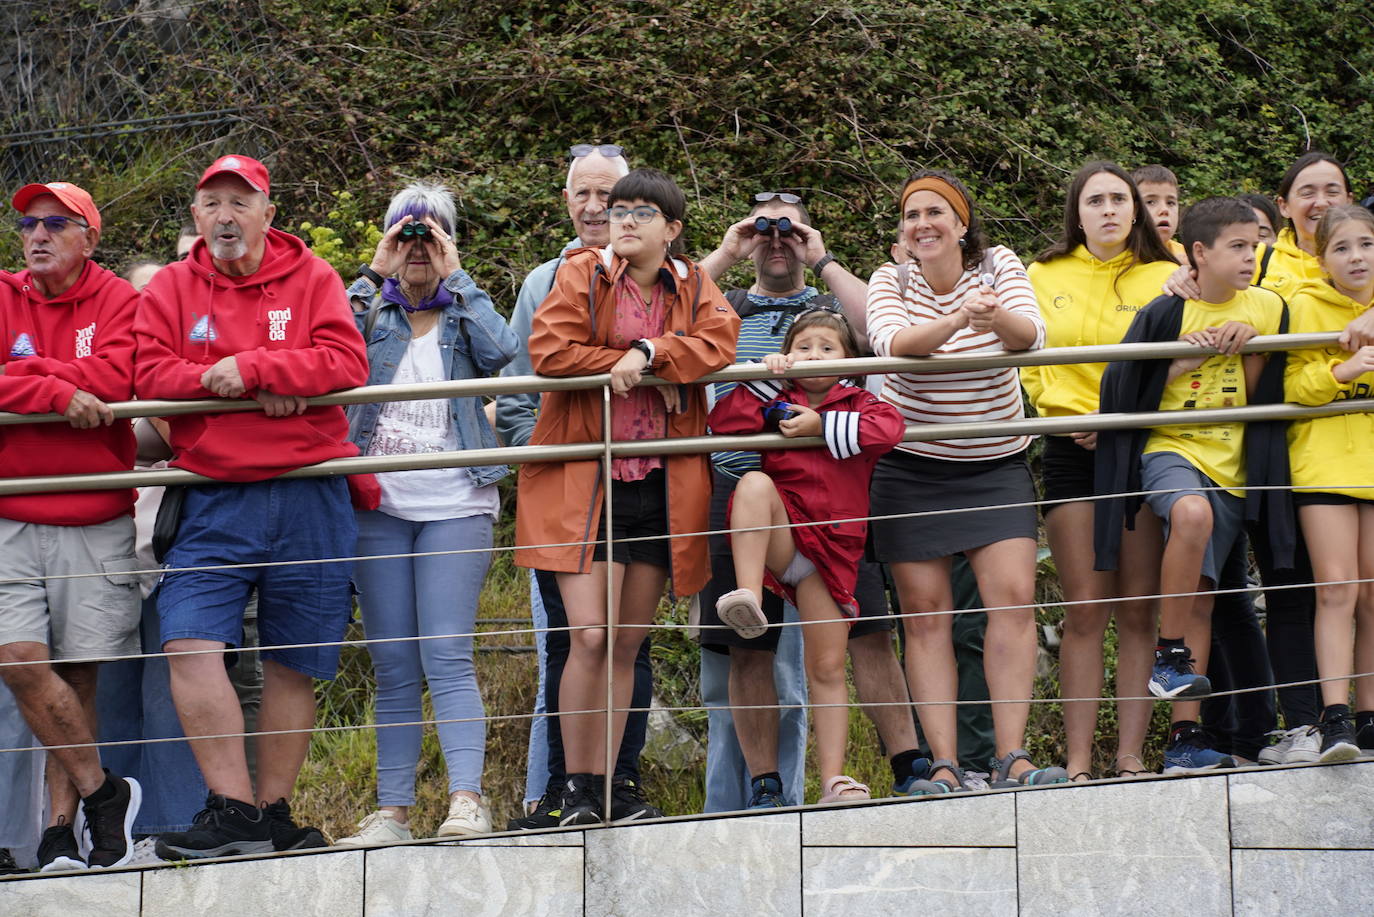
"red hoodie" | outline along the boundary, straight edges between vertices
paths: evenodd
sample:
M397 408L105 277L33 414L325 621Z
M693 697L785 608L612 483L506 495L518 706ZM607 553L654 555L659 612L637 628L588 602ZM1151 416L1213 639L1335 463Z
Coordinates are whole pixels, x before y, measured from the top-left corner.
M34 287L30 272L0 273L0 385L0 410L19 413L64 413L78 388L106 402L128 401L131 396L134 315L138 295L126 281L89 260L73 287L49 300ZM133 469L135 442L128 420L117 420L111 425L81 431L64 422L0 426L0 477L113 472ZM65 525L91 525L132 512L135 491L126 489L0 496L0 517L25 522Z
M137 343L134 384L139 397L147 399L201 399L218 397L199 382L207 368L226 356L235 356L249 398L260 391L309 397L364 384L368 376L365 348L337 273L295 236L270 228L261 265L253 275L233 278L218 271L203 240L195 241L186 259L160 270L144 290L134 329ZM356 455L342 407L309 407L304 414L272 419L259 412L179 415L168 418L175 466L224 481L257 481L332 458Z

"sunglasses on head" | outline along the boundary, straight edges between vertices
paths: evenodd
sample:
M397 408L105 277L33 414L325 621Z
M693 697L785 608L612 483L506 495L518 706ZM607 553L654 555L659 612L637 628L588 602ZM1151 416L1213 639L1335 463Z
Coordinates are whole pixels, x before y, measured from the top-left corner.
M801 198L795 194L784 192L761 192L755 194L753 199L757 203L766 203L776 199L786 204L797 205L801 203Z
M74 224L83 229L89 229L90 225L79 218L56 215L43 217L23 216L18 218L16 222L18 231L23 234L28 234L33 232L41 221L49 233L58 234L63 233L69 224Z
M569 153L572 158L583 158L595 151L605 158L615 158L623 156L623 148L617 145L609 144L597 145L579 144L571 147Z

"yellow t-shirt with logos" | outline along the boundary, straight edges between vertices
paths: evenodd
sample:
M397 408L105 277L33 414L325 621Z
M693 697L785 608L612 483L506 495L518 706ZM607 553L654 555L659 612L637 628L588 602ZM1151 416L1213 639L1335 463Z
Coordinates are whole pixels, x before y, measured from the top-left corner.
M1169 452L1179 454L1219 485L1240 497L1245 480L1243 444L1244 423L1214 423L1202 425L1169 425L1153 428L1144 453ZM1163 411L1238 407L1247 405L1244 356L1214 355L1193 371L1182 374L1166 385L1159 407ZM1180 335L1220 326L1229 321L1239 321L1252 325L1261 335L1278 334L1284 301L1274 292L1251 286L1222 305L1190 299L1185 303Z

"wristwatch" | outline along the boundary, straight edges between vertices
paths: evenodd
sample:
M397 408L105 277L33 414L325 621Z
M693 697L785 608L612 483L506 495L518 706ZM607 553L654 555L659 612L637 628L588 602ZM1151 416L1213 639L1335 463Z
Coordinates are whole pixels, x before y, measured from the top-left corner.
M643 339L638 339L631 342L630 348L640 351L646 358L647 363L651 364L653 360L653 349L651 345Z
M367 263L359 266L357 273L358 276L367 278L376 287L380 289L384 282L384 278L374 270Z
M818 277L821 273L826 265L836 260L834 255L827 251L812 267L813 273Z

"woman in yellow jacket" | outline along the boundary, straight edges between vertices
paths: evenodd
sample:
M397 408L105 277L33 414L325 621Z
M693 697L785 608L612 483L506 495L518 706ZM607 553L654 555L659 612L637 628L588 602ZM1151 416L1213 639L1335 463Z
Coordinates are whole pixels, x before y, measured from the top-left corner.
M1374 564L1374 413L1358 412L1292 422L1289 433L1291 475L1300 524L1310 552L1317 584L1315 629L1317 667L1320 683L1323 708L1318 726L1322 739L1320 760L1330 763L1358 757L1361 745L1374 749L1374 676L1356 680L1356 714L1352 717L1349 704L1350 674L1374 671ZM1292 332L1339 331L1368 310L1374 298L1374 215L1362 207L1343 204L1326 210L1315 233L1316 253L1329 280L1300 286L1291 302ZM1284 391L1288 400L1309 406L1370 397L1374 390L1374 347L1364 346L1352 353L1334 345L1291 352L1287 366Z
M1042 461L1045 526L1067 604L1060 655L1061 697L1099 698L1103 687L1103 646L1107 621L1115 613L1119 637L1117 694L1143 696L1153 662L1155 601L1117 601L1123 597L1156 595L1162 534L1154 514L1140 513L1134 529L1124 532L1120 570L1109 572L1094 571L1094 432L1047 436ZM1119 343L1139 309L1154 299L1177 264L1159 238L1131 177L1113 162L1090 162L1076 173L1067 192L1062 238L1038 256L1028 270L1047 328L1046 347L1088 346ZM1078 416L1097 413L1104 362L1022 368L1022 383L1040 416ZM1096 700L1064 704L1068 771L1074 780L1089 779L1098 705ZM1144 771L1141 756L1152 705L1148 700L1120 701L1116 771L1120 776Z

